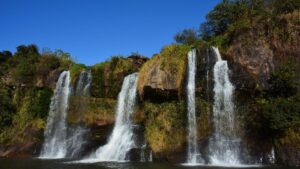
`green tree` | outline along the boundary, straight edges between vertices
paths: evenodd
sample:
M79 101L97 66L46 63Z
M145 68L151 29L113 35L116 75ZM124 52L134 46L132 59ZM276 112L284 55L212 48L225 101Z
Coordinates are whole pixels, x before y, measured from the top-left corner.
M8 59L12 57L12 53L9 51L4 51L0 52L0 63L7 61Z
M177 43L186 44L192 44L196 42L198 38L198 35L196 31L192 29L185 29L182 31L177 33L174 38Z

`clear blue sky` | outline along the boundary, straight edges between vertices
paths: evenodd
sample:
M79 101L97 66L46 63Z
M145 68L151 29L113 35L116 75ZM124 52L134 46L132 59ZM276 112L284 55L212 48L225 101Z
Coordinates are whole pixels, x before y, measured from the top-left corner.
M198 28L200 23L204 21L206 14L221 0L0 0L0 51L5 50L15 51L16 46L23 44L36 44L41 49L47 47L53 50L60 49L71 54L77 62L91 65L108 59L114 55L128 55L135 52L151 57L153 53L158 53L163 46L172 43L174 35L181 30L185 28Z

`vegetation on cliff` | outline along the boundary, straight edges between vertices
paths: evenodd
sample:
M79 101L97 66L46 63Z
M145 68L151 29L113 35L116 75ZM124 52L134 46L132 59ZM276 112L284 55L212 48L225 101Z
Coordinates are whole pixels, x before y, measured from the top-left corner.
M203 142L208 139L213 128L211 122L211 103L209 89L211 79L206 79L206 70L212 70L210 63L205 63L207 47L213 45L218 46L227 60L232 71L231 77L235 83L236 93L236 102L244 102L238 104L237 110L242 117L246 131L247 139L256 139L260 142L268 142L268 149L274 146L278 155L283 146L293 150L300 151L300 97L299 84L300 72L299 65L300 5L297 0L223 0L206 16L206 22L201 25L199 30L187 29L175 35L176 44L166 46L149 60L141 55L134 54L126 58L122 56L114 56L109 60L89 67L72 62L71 55L60 50L40 52L35 45L19 46L14 54L8 51L0 52L0 144L20 144L26 142L37 142L42 139L42 133L49 108L50 100L59 74L64 70L70 70L73 88L75 88L80 72L85 69L91 69L92 76L91 97L83 97L71 96L68 122L77 124L79 117L85 125L90 127L107 125L113 123L116 100L125 76L135 72L139 72L138 86L139 100L140 105L135 117L136 122L144 127L147 142L154 153L166 155L176 152L182 152L186 142L186 105L183 100L185 93L187 58L188 51L192 48L196 48L198 53L196 85L196 104L198 127L199 132L198 141Z
M101 63L92 66L92 74L94 75L92 81L91 91L91 95L94 97L101 98L114 98L116 99L120 90L125 76L135 72L138 72L142 64L148 60L144 57L137 54L133 54L127 58L120 56L114 56L108 61Z

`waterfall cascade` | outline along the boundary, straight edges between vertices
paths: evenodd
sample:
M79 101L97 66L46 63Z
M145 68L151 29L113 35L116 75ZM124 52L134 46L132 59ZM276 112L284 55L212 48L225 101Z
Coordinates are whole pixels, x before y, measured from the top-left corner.
M57 83L54 95L51 100L50 108L45 131L44 136L45 134L45 139L40 156L40 158L63 158L66 156L67 150L66 140L67 136L67 129L66 118L68 109L68 105L69 97L71 92L70 83L70 71L65 71L61 73Z
M235 165L240 165L240 160L239 156L240 152L240 139L238 135L238 128L236 123L233 99L234 86L230 82L228 73L229 71L227 61L222 60L221 56L219 52L218 48L212 47L213 50L216 56L217 60L214 67L213 71L214 81L214 96L213 115L214 133L210 141L209 146L209 151L210 163L213 165L220 165L224 166Z
M86 96L86 97L90 96L90 89L92 78L91 71L89 70L85 70L81 71L76 87L75 94L77 96Z
M110 137L107 144L101 147L89 158L82 162L112 161L126 161L126 156L129 150L136 146L133 137L134 136L133 131L132 116L134 109L136 98L137 74L138 73L134 73L125 77L122 87L121 91L118 97L118 103L116 111L116 119L114 128Z
M84 126L81 124L82 116L82 112L81 112L78 119L77 120L77 124L73 127L69 126L68 132L67 147L67 156L72 158L77 157L79 156L82 149L86 143L85 139L84 138L87 134L89 130ZM83 97L89 97L90 95L90 88L92 79L91 72L92 71L83 70L80 74L76 87L75 93L73 94L77 97L80 97L80 99L87 99ZM86 105L80 105L84 107Z
M187 159L187 163L190 164L196 164L200 162L200 154L198 149L197 138L197 124L196 120L195 95L195 85L196 65L196 50L194 49L188 53L188 77L187 90L187 94L188 124L188 136L187 138L188 142Z

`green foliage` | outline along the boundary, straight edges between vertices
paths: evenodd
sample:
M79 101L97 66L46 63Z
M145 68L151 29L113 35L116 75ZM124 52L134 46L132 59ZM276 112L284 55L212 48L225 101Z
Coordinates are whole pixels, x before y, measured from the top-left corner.
M278 69L274 71L271 75L271 78L269 79L269 83L271 86L271 88L269 92L271 96L276 97L288 97L293 95L297 93L297 87L299 84L297 77L296 69L296 65L294 62L288 61L280 65Z
M285 131L282 135L282 137L278 139L275 143L275 145L280 147L282 145L291 147L299 150L300 148L300 126L295 126L294 128L290 128Z
M21 45L17 47L17 52L15 53L15 57L21 61L24 59L28 60L31 63L35 63L38 59L38 58L40 55L38 51L38 47L37 46L32 44L33 45L24 46L26 45Z
M9 51L4 51L0 52L0 63L5 62L10 58L12 57L12 53Z
M227 47L229 42L228 43L228 38L224 36L220 35L219 36L215 36L211 38L210 43L212 46L216 46L225 48Z
M14 74L14 78L17 84L30 84L33 82L36 69L36 64L40 55L38 51L38 50L37 46L33 45L30 45L26 46L22 45L17 47L17 51L14 56L13 59L14 66L15 65L17 65Z
M273 9L275 14L283 14L293 12L295 10L300 9L300 2L297 0L273 0L272 3L272 5L274 9Z
M157 153L169 153L178 151L182 147L186 140L185 133L185 125L186 119L185 108L185 104L182 102L172 102L159 104L155 104L148 102L144 102L142 108L145 114L146 118L145 120L146 138L152 150Z
M60 62L60 69L64 70L68 70L72 65L75 62L72 59L70 54L68 53L66 53L61 50L56 50L54 53L54 55L58 57Z
M187 55L190 49L190 47L186 45L171 45L163 48L160 54L160 55L162 59L161 69L172 74L178 74L180 75L185 74L185 66Z
M51 102L51 98L53 93L51 89L47 88L42 88L44 89L34 89L32 96L33 95L31 102L30 112L33 117L36 118L41 118L43 119L47 117L49 110L49 106Z
M261 123L265 129L265 131L270 131L270 132L273 136L277 136L281 134L287 129L295 126L300 124L300 97L299 95L295 95L295 96L287 98L279 98L267 100L264 100L264 99L259 102L262 107L262 113L263 119Z
M126 58L118 56L113 56L110 61L108 61L92 66L92 77L91 94L93 97L104 98L106 97L111 98L117 98L117 96L121 88L121 86L123 82L123 78L127 75L138 71L140 66L134 62L133 58Z
M0 135L0 143L7 143L11 144L16 143L22 143L26 140L37 139L26 134L25 130L29 128L40 129L44 128L45 124L45 118L47 115L49 110L49 106L51 99L52 94L52 90L45 88L21 88L23 89L18 89L13 92L15 92L14 97L15 101L11 101L11 103L18 103L15 105L17 109L10 109L16 113L10 113L11 119L12 117L12 122L9 126L5 126L2 133Z
M16 68L14 76L14 78L18 84L29 84L33 82L36 69L35 65L30 63L30 61L26 60L25 60L19 64L18 65Z
M46 55L47 54L43 54L39 59L39 63L38 63L36 68L37 70L37 74L40 76L47 76L51 70L58 69L60 65L60 63L59 58L52 54Z
M75 86L75 84L77 81L82 70L86 69L86 66L83 64L78 64L74 63L70 68L70 75L73 86Z
M12 100L10 96L7 88L0 82L0 131L5 127L9 126L12 122L12 118L14 114L15 110L15 108L13 104L12 105Z
M185 44L189 44L189 45L193 44L197 41L198 37L198 35L196 31L192 29L184 29L184 30L176 34L174 38L177 43Z
M277 27L276 24L280 23L280 18L283 14L290 13L296 10L300 10L300 3L296 0L235 0L224 0L217 5L216 5L212 11L207 14L206 18L206 22L200 26L201 37L206 40L211 41L215 44L221 44L226 47L236 36L238 34L242 33L247 30L255 28L258 25L265 25L264 27L269 29L269 32Z

